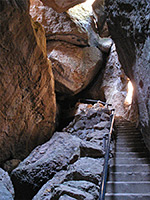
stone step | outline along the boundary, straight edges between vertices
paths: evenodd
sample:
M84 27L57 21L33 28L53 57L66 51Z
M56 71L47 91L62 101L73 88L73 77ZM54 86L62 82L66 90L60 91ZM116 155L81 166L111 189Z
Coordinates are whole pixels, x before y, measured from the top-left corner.
M128 193L122 194L124 193L106 193L105 198L105 200L150 200L150 193L145 194L139 193L138 194Z
M131 132L136 133L140 133L140 131L135 129L118 129L116 130L120 133L129 132L130 133Z
M119 136L136 136L134 137L141 136L142 137L141 133L137 132L120 132L116 135Z
M147 147L116 147L115 150L119 152L140 152L145 151L145 153L147 149L145 148Z
M120 165L110 165L109 172L150 172L150 164L125 164L127 165L123 164L118 164Z
M109 178L108 176L109 181L127 181L129 182L132 181L130 182L135 181L150 181L150 172L145 173L147 172L112 172L109 174Z
M118 182L108 181L106 187L106 192L109 193L118 193L116 192L123 193L150 193L150 181L136 182Z
M139 146L145 147L145 143L142 141L140 142L131 142L127 143L117 142L115 146L118 147L141 147Z
M119 164L117 165L122 164L150 164L150 159L146 158L125 158L127 159L122 158L118 158L116 159L114 158L110 160L110 164L114 165L115 164Z
M136 138L134 139L138 138L142 138L142 135L138 134L139 135L131 135L133 134L127 135L119 135L119 133L116 137L121 139L125 138L126 139L132 139Z
M133 138L135 139L131 138L116 138L116 143L120 143L118 142L122 143L120 142L124 143L135 142L133 143L141 142L142 141L143 143L143 139L141 138Z
M121 152L116 152L116 154L115 152L113 156L117 158L145 158L150 157L149 153L147 152L126 152L128 153L124 152L123 153Z

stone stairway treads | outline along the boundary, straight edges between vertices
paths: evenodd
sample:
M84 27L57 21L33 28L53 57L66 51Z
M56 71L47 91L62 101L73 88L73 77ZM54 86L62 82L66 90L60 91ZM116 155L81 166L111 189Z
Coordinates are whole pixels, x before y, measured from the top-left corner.
M141 133L136 129L135 124L131 123L127 121L117 121L116 124L117 131L115 147L114 148L114 155L110 162L109 174L107 183L105 200L150 200L150 155L144 143Z

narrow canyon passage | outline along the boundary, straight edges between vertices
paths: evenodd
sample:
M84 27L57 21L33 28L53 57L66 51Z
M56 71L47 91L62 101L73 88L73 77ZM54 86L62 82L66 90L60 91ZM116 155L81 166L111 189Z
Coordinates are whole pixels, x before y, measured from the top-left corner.
M150 199L150 157L149 153L150 147L150 36L150 0L125 1L121 0L58 0L1 0L0 7L0 200L98 200L105 168L107 152L107 142L112 137L108 154L109 159L108 172L108 179L106 191L106 200L145 200ZM112 128L114 113L115 108L115 123Z

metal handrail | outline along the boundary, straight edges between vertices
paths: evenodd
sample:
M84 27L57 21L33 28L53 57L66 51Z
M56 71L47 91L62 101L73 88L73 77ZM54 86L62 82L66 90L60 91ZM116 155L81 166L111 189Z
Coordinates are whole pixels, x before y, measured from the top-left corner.
M111 106L113 105L99 100L87 99L79 99L79 102L86 103L86 102L89 103L98 103L98 102L102 104L108 106L106 107Z
M115 109L110 110L112 111L111 115L110 116L110 129L108 138L106 151L105 155L104 166L103 170L102 179L100 187L99 199L97 200L103 200L105 199L106 185L108 170L108 164L109 156L110 148L110 144L112 136L112 133L114 121L115 116L114 113Z

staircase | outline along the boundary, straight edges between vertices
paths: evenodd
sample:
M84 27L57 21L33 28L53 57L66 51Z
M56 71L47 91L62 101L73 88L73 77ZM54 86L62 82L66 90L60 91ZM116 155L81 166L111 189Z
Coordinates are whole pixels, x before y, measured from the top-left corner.
M114 124L116 124L117 130L117 136L116 140L114 157L111 159L110 164L109 175L106 190L105 200L150 200L150 156L148 151L145 145L140 132L136 129L135 125L127 121L118 121Z

